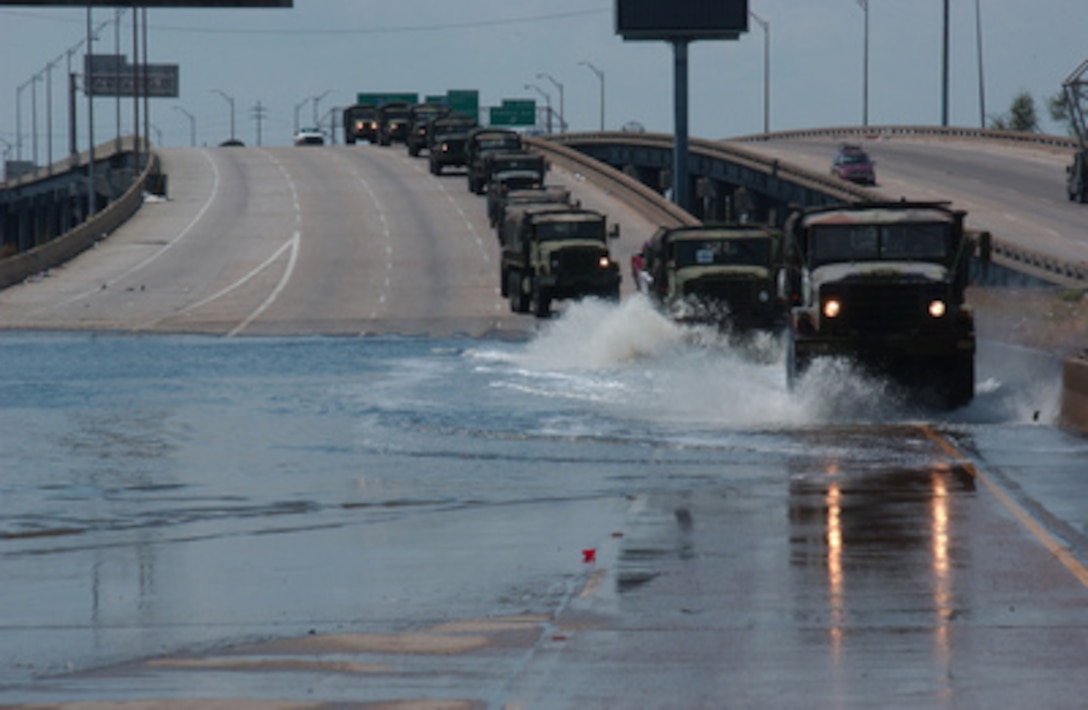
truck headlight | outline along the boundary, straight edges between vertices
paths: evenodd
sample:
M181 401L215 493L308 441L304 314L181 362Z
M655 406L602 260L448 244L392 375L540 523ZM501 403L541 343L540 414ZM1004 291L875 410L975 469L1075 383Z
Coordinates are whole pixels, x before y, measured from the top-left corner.
M842 308L841 302L836 298L829 298L824 303L822 309L823 314L826 318L831 319L837 318L841 314Z
M606 256L600 256L598 262L600 269L608 269L611 263L610 257Z
M946 304L941 299L936 299L931 302L928 307L928 311L931 317L938 319L944 317L947 311Z

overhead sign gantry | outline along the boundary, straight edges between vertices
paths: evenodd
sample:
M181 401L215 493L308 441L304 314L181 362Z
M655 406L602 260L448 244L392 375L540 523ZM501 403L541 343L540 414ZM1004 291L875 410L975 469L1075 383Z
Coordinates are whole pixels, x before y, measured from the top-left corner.
M687 164L688 142L688 44L694 40L735 40L748 30L748 0L615 0L616 33L622 36L624 40L657 40L670 42L674 49L674 96L675 140L673 154L673 202L685 209L689 209L689 184Z

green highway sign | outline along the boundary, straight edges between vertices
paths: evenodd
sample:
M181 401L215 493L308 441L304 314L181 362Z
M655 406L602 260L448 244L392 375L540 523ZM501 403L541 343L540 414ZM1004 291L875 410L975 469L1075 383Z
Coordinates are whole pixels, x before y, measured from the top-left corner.
M501 106L490 108L489 124L495 126L533 126L536 122L536 101L531 99L504 99Z
M451 111L458 113L477 119L479 116L479 99L477 90L448 90L446 95L447 103L450 107Z
M419 102L419 97L418 93L358 93L356 104L379 106L388 103L401 102L411 104L415 104Z

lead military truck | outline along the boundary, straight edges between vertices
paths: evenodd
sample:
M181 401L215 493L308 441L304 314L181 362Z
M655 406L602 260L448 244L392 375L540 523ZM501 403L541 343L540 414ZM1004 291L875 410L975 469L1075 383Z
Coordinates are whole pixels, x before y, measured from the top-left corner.
M539 319L550 316L552 301L592 296L618 300L621 278L617 263L611 258L607 240L619 236L618 225L609 230L606 216L595 211L549 204L514 206L507 210L501 232L502 249L500 283L502 296L509 298L512 312L520 313L533 312Z
M787 375L791 388L818 357L843 357L893 379L926 404L950 409L968 404L974 396L976 334L972 313L965 303L969 258L975 246L964 232L964 212L951 209L948 203L906 202L878 202L796 209L786 221L786 259L781 281L786 301L791 304L788 321Z

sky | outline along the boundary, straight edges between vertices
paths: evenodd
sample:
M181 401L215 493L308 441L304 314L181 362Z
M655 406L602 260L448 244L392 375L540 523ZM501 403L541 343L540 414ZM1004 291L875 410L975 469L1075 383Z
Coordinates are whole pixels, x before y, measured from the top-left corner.
M604 72L605 129L637 123L650 132L674 131L673 51L661 41L625 41L615 33L613 0L295 0L292 9L149 9L148 61L180 64L180 97L151 100L152 141L166 147L187 146L195 124L197 145L215 145L229 137L232 98L238 139L256 145L259 112L262 145L289 145L297 120L306 127L315 115L353 103L358 92L417 92L422 96L464 89L478 89L481 107L501 104L504 99L535 99L562 111L571 132L598 129L602 83L584 61ZM1046 102L1088 55L1088 5L1082 0L950 0L949 124L978 127L983 102L986 115L1006 114L1015 96L1026 91L1034 97L1044 132L1066 132L1049 118ZM770 130L861 125L863 116L865 15L860 0L749 0L749 9L769 24ZM52 159L60 160L68 141L64 86L68 53L86 36L87 9L0 5L0 145L9 160L16 158L16 127L22 123L21 158L30 159L36 134L38 163L48 162L47 133L52 135ZM942 0L869 0L868 124L941 124ZM755 21L738 41L694 41L689 50L689 134L712 140L763 132L765 52L768 36ZM118 132L114 99L95 99L95 139L104 141ZM115 53L115 10L96 9L93 25L105 23L95 53ZM120 19L120 52L131 55L131 14ZM79 145L86 147L86 100L78 104ZM132 109L127 100L122 108L121 133L131 133ZM977 29L981 28L983 93L980 99ZM76 71L82 65L81 46L73 54ZM52 120L45 115L49 94Z

